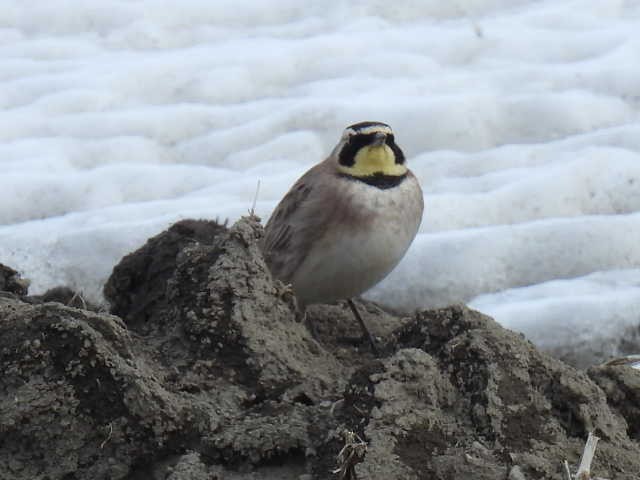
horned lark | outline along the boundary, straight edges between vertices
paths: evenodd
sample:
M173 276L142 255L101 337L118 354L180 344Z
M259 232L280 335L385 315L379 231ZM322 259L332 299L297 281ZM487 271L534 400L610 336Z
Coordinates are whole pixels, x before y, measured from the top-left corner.
M407 167L402 150L397 146L392 129L386 124L378 122L361 122L346 128L339 142L328 158L310 169L297 181L277 206L265 227L263 249L266 261L274 277L292 286L301 313L310 304L331 302L346 298L375 352L375 343L350 298L361 294L382 280L401 260L418 231L423 211L423 195L417 179Z

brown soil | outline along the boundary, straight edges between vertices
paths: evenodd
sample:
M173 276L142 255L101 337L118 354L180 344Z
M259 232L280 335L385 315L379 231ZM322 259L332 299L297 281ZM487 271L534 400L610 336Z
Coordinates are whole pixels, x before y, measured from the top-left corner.
M257 247L263 230L255 218L245 218L229 229L212 222L184 221L148 241L145 246L123 259L104 288L115 315L100 312L66 290L38 298L26 296L26 283L7 267L0 267L0 354L0 479L196 479L329 479L344 442L342 432L350 429L368 443L367 452L355 468L359 479L500 480L560 479L564 459L576 466L589 431L601 437L592 470L597 476L614 480L638 480L640 470L640 372L625 366L596 367L583 372L538 351L526 340L479 313L460 305L399 318L366 301L357 303L382 344L383 355L376 359L358 338L359 330L346 305L312 307L308 317L317 327L319 342L313 340L304 324L296 322L293 301L282 284L273 281Z

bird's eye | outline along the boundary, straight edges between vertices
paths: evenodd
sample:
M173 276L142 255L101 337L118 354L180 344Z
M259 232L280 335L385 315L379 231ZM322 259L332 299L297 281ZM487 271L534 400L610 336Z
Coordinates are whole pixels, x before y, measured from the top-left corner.
M355 162L355 157L360 149L369 145L372 143L374 134L361 134L357 133L347 139L339 153L339 163L345 166L353 166Z

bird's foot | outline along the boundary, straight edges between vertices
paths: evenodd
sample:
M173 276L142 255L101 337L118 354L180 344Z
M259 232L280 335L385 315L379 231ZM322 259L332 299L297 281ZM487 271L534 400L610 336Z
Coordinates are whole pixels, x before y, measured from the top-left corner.
M290 297L295 297L293 289L292 284L285 284L279 281L275 282L276 294L281 299L286 301L290 299Z
M296 314L296 321L300 322L302 319L302 312L295 295L293 288L291 284L285 284L280 281L275 282L276 296L280 299L289 304L291 308Z

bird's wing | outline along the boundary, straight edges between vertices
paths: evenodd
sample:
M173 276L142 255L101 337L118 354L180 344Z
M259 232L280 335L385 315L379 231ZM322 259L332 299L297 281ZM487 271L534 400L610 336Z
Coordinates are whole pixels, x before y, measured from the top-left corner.
M296 182L275 209L266 226L262 245L265 259L274 277L286 282L290 281L298 267L306 257L314 242L322 234L331 214L331 209L322 200L331 194L330 182L326 179L330 175L322 163L310 170Z

